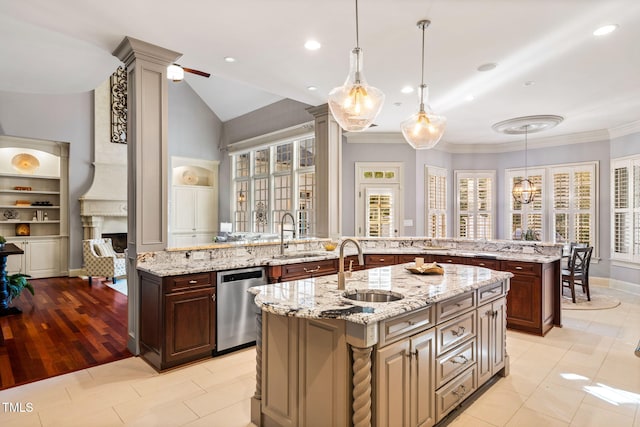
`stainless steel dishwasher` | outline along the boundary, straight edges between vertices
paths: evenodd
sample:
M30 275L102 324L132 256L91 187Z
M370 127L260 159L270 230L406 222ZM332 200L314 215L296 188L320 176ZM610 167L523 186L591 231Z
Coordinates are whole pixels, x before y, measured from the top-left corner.
M217 273L217 300L216 343L216 354L225 353L254 344L256 339L256 317L257 308L254 303L254 296L246 292L249 287L267 284L265 269L262 266L242 269L221 271Z

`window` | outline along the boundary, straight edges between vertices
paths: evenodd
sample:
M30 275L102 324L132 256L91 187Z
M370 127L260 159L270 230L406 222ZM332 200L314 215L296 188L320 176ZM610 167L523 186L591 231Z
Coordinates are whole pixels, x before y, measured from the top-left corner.
M478 171L471 172L459 171L455 171L455 177L457 200L457 206L456 223L457 237L473 239L489 239L494 238L495 232L494 221L495 223L495 171Z
M425 230L427 237L438 238L443 238L447 237L447 231L446 227L447 221L447 169L429 166L425 166L425 225Z
M290 213L298 219L298 236L312 236L315 228L315 137L306 136L300 139L278 142L266 147L261 147L252 151L232 155L234 195L234 231L278 233L280 221L284 213Z
M592 162L580 164L549 167L549 172L552 189L551 213L554 241L559 242L577 242L596 247L596 168L597 164Z
M611 174L611 188L612 206L611 210L612 224L612 259L640 263L640 156L612 160Z
M552 241L560 243L573 242L584 243L595 248L594 256L597 258L596 230L597 226L596 216L597 210L597 161L573 164L546 166L528 170L528 177L539 190L531 204L523 205L512 198L511 191L514 184L523 177L524 169L510 169L506 171L506 182L505 195L509 200L507 224L512 239L524 239L527 231L531 229L533 240Z
M506 173L507 180L506 193L505 198L509 201L508 228L511 238L517 240L524 239L528 231L531 231L530 235L533 240L548 240L544 228L544 197L547 195L544 187L545 182L544 177L545 173L545 169L528 169L526 177L533 183L537 191L532 202L528 204L523 204L519 201L514 199L512 191L514 185L525 178L524 174L524 170L507 170Z

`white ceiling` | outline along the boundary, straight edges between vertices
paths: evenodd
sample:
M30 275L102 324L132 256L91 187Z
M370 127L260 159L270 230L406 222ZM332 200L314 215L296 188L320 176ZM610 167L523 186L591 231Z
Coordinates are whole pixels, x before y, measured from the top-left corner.
M443 142L454 143L499 143L522 138L498 134L490 128L493 123L514 117L538 114L554 114L566 117L561 125L540 135L544 137L614 128L640 119L640 0L359 0L360 44L364 52L364 69L369 83L385 92L387 100L372 132L399 132L399 123L417 110L417 95L399 92L404 85L419 85L421 33L415 22L426 17L433 22L426 32L426 81L430 88L432 108L449 119ZM328 91L344 82L348 69L349 52L355 45L354 0L187 0L180 2L164 0L32 0L26 1L0 0L0 91L40 93L71 93L91 90L110 75L120 62L110 54L126 35L182 53L179 64L213 73L210 79L187 75L187 81L223 122L286 97L313 105L325 104ZM616 23L621 27L611 35L597 38L592 35L593 30L606 23ZM303 43L311 37L323 45L319 51L304 50ZM493 71L477 72L477 67L490 61L499 64ZM236 63L225 63L225 55L237 58ZM313 93L306 89L310 84L319 88ZM464 99L471 93L476 98L470 102Z

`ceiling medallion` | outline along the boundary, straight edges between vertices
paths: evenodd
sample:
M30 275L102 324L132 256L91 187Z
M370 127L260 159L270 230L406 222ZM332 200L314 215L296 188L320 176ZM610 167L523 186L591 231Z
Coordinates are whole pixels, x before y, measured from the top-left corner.
M561 116L555 115L533 115L514 118L495 123L491 128L497 132L507 134L518 135L528 133L528 134L535 133L551 129L561 123L565 119Z

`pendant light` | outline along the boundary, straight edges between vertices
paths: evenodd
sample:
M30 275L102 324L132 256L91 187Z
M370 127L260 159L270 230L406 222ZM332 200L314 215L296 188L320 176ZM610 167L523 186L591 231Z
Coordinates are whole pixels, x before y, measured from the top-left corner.
M355 0L356 32L356 47L351 51L350 70L344 85L334 88L329 94L328 104L331 111L338 124L346 131L363 131L373 124L373 122L381 110L385 97L381 90L367 84L362 70L363 66L363 53L359 46L358 23L358 2Z
M533 182L528 179L527 166L527 144L528 130L529 124L524 125L525 135L525 178L514 184L512 191L512 194L515 200L523 204L528 204L532 202L536 194L537 190Z
M422 30L422 59L421 82L419 90L419 96L420 102L419 107L419 111L408 118L401 123L401 129L404 137L409 144L415 149L429 149L434 147L439 141L443 135L446 124L446 117L434 114L427 103L425 105L425 97L428 101L428 90L427 86L424 82L425 46L425 29L432 23L428 20L422 20L417 23L417 27Z

